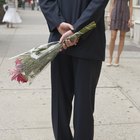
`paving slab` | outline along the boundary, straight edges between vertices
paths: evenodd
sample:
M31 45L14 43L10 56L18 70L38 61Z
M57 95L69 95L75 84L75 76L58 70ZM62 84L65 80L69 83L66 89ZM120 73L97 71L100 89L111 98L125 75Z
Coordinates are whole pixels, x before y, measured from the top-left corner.
M98 125L103 124L101 125L110 124L133 124L140 123L140 113L139 111L128 98L124 96L119 88L98 88L97 91L96 99L95 114L95 124Z
M7 57L12 57L16 55L18 55L22 53L26 52L35 47L37 47L43 44L46 44L48 39L48 36L46 35L39 35L41 36L37 35L33 35L33 37L30 33L30 35L15 35L13 41L11 43L10 47L6 56Z
M13 35L17 29L18 28L7 28L6 25L0 25L0 41L2 37L3 36L4 37L4 35L9 36L9 35ZM8 42L8 38L6 38L4 39L7 39Z
M0 129L19 129L28 128L28 129L32 128L36 128L51 127L51 106L51 99L50 90L0 90L0 115Z
M31 139L36 140L54 140L54 138L52 128L49 128L45 129L41 129L37 130L39 129L27 130L28 129L24 130L20 130L20 133L22 140L33 140Z
M107 77L106 73L102 68L101 73L98 83L97 87L111 88L116 88L117 86L114 82Z
M0 130L0 139L3 140L22 140L20 135L19 130Z
M3 140L9 140L9 138L21 140L27 140L31 138L38 140L53 138L51 123L50 105L50 90L1 90L0 95L0 104L1 108L0 111L1 117L0 122L1 126L0 127L1 133ZM95 138L104 140L105 133L107 139L111 140L111 137L113 137L113 140L126 140L124 139L134 140L130 138L134 137L137 140L139 133L137 133L140 128L140 113L130 101L117 89L102 88L98 88L97 91L96 98L95 121L95 134L96 132ZM6 109L9 112L5 112ZM132 131L131 134L128 132ZM71 125L72 128L72 122Z
M0 65L1 65L3 60L7 53L10 46L10 42L11 43L13 38L12 35L0 35ZM7 40L8 37L8 42Z
M139 66L140 60L138 59L134 59L134 58L132 59L128 58L126 59L122 59L121 62L120 66L116 68L117 67L108 67L104 66L104 70L108 78L115 83L120 87L121 87L123 94L124 94L135 104L136 104L140 111L140 98L137 97L139 97L140 89L140 72L139 74L140 68L140 64Z
M0 57L0 65L2 63L3 59L3 57Z
M48 28L46 24L42 25L36 25L33 24L29 25L24 25L17 27L18 30L16 32L17 35L34 35L32 36L37 35L49 35Z
M109 125L95 126L95 140L139 140L140 136L139 129L140 131L140 124L127 124L125 125Z
M48 129L21 129L5 130L0 130L0 136L1 140L54 140L53 134L51 129L47 128Z

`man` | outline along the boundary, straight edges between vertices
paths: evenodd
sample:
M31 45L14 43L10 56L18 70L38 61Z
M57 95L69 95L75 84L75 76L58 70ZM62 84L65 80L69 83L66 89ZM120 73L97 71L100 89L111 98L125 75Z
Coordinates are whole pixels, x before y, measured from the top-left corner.
M63 43L63 49L56 57L51 64L52 93L52 121L55 138L57 140L93 140L94 128L94 121L93 117L95 92L100 73L102 62L105 57L105 40L104 17L104 10L109 0L40 0L40 6L43 13L47 21L50 32L49 42L61 40L59 41ZM93 21L95 21L97 25L96 29L89 32L82 36L79 40L75 40L72 42L66 38L82 28L88 24ZM74 108L73 106L74 113L73 117L74 135L72 135L71 130L69 125L71 117L72 102L74 96Z

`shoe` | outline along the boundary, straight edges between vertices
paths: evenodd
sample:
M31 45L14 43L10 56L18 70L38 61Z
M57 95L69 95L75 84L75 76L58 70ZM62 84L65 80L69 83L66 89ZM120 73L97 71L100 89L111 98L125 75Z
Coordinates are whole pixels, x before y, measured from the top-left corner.
M113 66L118 67L119 65L119 57L116 57L116 60L114 61Z
M118 67L119 65L119 63L114 63L113 66Z
M113 65L110 63L106 63L106 67L107 65L108 67Z
M112 57L109 57L106 63L106 66L110 67L111 65L112 67Z

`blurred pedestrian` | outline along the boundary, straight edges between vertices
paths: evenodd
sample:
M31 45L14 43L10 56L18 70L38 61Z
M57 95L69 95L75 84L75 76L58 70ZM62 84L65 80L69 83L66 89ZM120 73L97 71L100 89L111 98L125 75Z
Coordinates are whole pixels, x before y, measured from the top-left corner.
M35 8L35 0L31 0L31 9L34 10Z
M115 59L114 66L119 66L119 64L120 56L123 50L125 38L126 32L128 32L133 24L132 23L132 6L133 0L113 0L111 1L110 10L110 23L111 37L109 47L109 59L106 64L107 66L111 66L112 64L113 58L113 54L115 46L116 36L117 38L117 32L120 31L119 45L118 48L117 55Z
M22 8L25 9L25 2L27 1L23 0L21 1L22 3Z
M39 11L39 0L36 0L37 6L37 11Z
M4 11L6 12L8 9L8 4L4 4L3 7Z
M7 9L5 14L3 18L3 22L6 22L7 24L7 28L11 27L12 28L14 23L21 23L22 21L18 13L17 12L17 7L18 3L17 0L6 0L6 2L8 5L8 9Z

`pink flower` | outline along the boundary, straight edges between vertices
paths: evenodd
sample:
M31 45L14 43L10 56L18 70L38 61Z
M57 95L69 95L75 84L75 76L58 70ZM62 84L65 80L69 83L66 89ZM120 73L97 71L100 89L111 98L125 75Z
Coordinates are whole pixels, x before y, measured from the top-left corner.
M26 76L21 73L17 73L15 72L11 79L12 81L15 80L19 82L19 83L22 82L20 83L24 83L28 82L28 79L25 77Z
M16 59L15 64L18 65L18 64L22 64L21 60L20 59Z
M19 82L19 83L23 83L28 82L28 80L24 74L22 74L22 66L23 68L22 61L20 59L16 59L15 64L15 69L10 71L10 75L12 75L11 81L12 79L12 81L15 80Z

